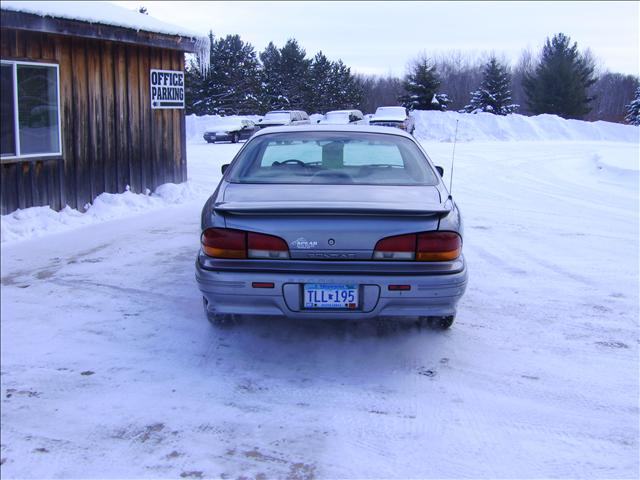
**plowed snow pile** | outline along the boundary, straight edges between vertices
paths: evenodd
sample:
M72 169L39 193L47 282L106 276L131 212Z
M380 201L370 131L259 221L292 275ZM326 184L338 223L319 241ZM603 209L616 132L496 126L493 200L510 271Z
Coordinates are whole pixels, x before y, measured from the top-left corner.
M601 121L591 122L564 119L555 115L540 115L531 117L515 114L504 116L499 116L488 113L462 114L455 112L417 111L412 113L416 121L415 136L422 140L444 142L453 142L458 121L458 141L466 142L473 141L557 141L561 140L580 141L595 141L640 142L640 128L633 126Z

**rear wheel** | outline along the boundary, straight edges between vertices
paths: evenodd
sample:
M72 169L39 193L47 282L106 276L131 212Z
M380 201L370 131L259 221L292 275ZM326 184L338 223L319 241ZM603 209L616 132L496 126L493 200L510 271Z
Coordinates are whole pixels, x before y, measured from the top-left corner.
M451 315L449 316L441 316L421 317L420 320L430 328L436 330L444 330L449 329L452 325L455 319L455 315Z

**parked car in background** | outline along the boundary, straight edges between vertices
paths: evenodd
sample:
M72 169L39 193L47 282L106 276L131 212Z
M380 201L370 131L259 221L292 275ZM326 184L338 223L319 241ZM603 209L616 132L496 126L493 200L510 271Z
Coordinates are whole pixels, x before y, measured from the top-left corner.
M409 114L406 108L401 106L386 106L384 107L378 107L374 115L370 118L369 122L371 125L392 127L399 128L413 135L415 128L415 123L413 119Z
M310 124L309 116L306 112L298 110L281 110L277 111L270 111L256 124L258 128L262 129L267 127L280 126L303 125Z
M232 120L228 120L226 123L212 127L206 130L203 137L208 143L214 143L217 141L231 141L232 143L236 143L240 140L245 140L251 137L258 129L253 121L246 119L236 119Z
M367 124L361 111L357 110L337 110L335 111L331 111L326 113L323 119L318 122L320 124Z
M276 315L311 321L324 319L347 320L399 317L419 318L432 327L448 328L454 320L457 305L467 286L467 268L462 254L463 238L462 220L456 203L450 195L440 173L414 138L399 129L354 125L315 125L311 126L270 128L256 133L239 152L230 164L222 167L223 177L214 193L204 205L201 217L201 248L196 259L196 277L208 318L213 323L230 321L237 315L265 316Z

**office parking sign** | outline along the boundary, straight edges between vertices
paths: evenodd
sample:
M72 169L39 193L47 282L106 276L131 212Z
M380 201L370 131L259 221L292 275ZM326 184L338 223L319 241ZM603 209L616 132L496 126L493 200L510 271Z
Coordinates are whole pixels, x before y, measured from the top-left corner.
M151 108L156 109L179 108L184 109L184 71L159 70L150 69L151 103Z

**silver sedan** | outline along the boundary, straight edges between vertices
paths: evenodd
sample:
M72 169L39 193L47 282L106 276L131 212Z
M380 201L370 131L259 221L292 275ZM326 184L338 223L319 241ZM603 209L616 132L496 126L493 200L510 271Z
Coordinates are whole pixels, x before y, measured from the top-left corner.
M467 287L467 270L462 252L463 232L459 209L441 179L441 169L437 169L414 138L403 131L381 127L332 125L326 126L272 128L258 132L240 150L230 165L223 166L223 177L216 190L204 205L201 222L201 246L196 263L196 276L208 318L214 323L225 322L237 315L279 315L300 319L367 319L381 317L415 317L436 328L449 328L454 321L457 303Z

